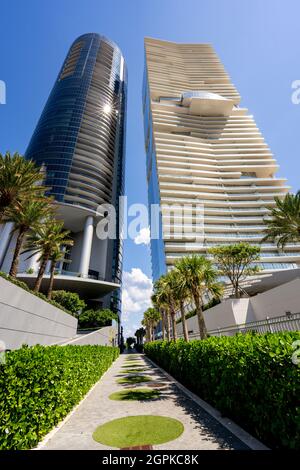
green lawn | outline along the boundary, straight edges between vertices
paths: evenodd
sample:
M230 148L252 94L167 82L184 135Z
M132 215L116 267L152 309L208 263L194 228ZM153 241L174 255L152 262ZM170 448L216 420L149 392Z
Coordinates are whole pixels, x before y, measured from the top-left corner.
M117 383L122 384L132 384L137 383L148 382L152 380L151 377L144 375L131 375L117 380Z
M117 419L98 427L93 434L93 439L102 444L113 447L120 448L148 445L155 445L164 443L178 438L184 432L184 427L180 421L168 417L148 415L143 415L139 416L133 416Z
M108 397L112 400L124 401L139 400L149 400L158 398L160 396L160 392L158 390L154 390L147 388L136 388L138 389L121 390L123 391L115 392Z
M140 367L146 366L145 365L145 363L143 362L134 362L130 363L126 363L128 364L122 366L122 368Z

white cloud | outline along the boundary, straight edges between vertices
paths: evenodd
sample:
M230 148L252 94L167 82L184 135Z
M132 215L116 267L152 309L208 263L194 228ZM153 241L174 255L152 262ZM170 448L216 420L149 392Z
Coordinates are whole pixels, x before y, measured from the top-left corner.
M140 327L140 323L144 312L151 304L152 286L152 282L140 268L132 268L130 272L124 272L123 275L122 300L122 322L124 329L124 337L132 336L136 330Z
M139 233L134 239L134 243L138 245L142 244L149 245L150 243L150 228L148 227L144 228L142 228Z

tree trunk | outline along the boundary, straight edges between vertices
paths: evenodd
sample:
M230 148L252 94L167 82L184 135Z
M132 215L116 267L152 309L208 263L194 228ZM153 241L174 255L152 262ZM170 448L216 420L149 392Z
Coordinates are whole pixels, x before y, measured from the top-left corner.
M150 340L152 343L153 339L153 327L151 324L150 329Z
M165 312L162 308L161 312L162 326L162 338L164 342L165 340L165 335L166 337L165 332Z
M206 339L207 337L207 331L204 319L201 303L200 299L198 295L194 295L194 300L196 308L196 312L198 320L199 330L200 338L202 339Z
M2 221L4 217L5 209L5 207L1 207L0 210L0 224L5 223L3 222Z
M240 293L239 286L238 282L236 282L235 287L235 298L240 298Z
M150 342L150 330L148 325L146 325L146 342Z
M26 230L19 230L16 242L16 244L13 257L9 275L15 278L17 274L18 270L20 255L20 254L22 247L25 234Z
M173 339L175 342L177 338L176 323L176 316L175 311L173 307L171 307L171 315L172 325L173 335Z
M185 316L184 305L183 301L180 301L180 308L182 324L183 329L183 333L185 341L189 342L188 330Z
M170 336L170 313L167 309L166 313L167 325L167 340L169 343L171 339Z
M39 292L39 291L43 277L46 267L47 263L49 259L49 255L48 257L42 259L42 260L38 273L34 287L33 291L35 292Z
M54 280L54 275L56 262L55 261L51 261L50 274L50 278L48 290L47 294L47 298L50 299L51 299L52 295Z

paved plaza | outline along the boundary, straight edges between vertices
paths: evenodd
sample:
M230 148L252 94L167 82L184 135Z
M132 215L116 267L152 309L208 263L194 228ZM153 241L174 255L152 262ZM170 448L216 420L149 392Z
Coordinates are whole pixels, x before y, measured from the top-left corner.
M98 426L114 419L130 416L143 415L157 415L175 418L183 424L184 431L179 438L150 448L159 449L174 449L178 450L191 449L201 450L210 449L248 449L247 445L240 440L182 391L171 378L160 369L156 367L143 355L133 355L135 364L139 363L146 369L142 373L152 378L150 382L134 385L118 384L117 380L127 375L123 366L128 364L128 355L122 354L114 363L89 394L63 424L42 442L39 448L44 449L81 449L100 450L111 448L94 441L92 434ZM158 388L161 393L159 398L148 401L115 401L108 398L112 393L134 387L139 388L143 387Z

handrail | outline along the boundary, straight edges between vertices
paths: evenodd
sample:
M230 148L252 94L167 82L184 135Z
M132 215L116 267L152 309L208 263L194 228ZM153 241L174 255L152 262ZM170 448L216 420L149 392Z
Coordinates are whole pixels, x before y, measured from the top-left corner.
M288 312L284 315L277 316L272 318L266 317L266 319L244 323L243 324L231 325L227 327L219 328L207 331L210 336L220 336L223 334L228 335L238 333L246 333L250 331L258 333L275 333L283 331L300 331L300 313L290 313ZM199 332L197 331L195 332L190 332L189 335L191 338L195 338L199 337ZM183 337L183 334L179 334L178 337Z

